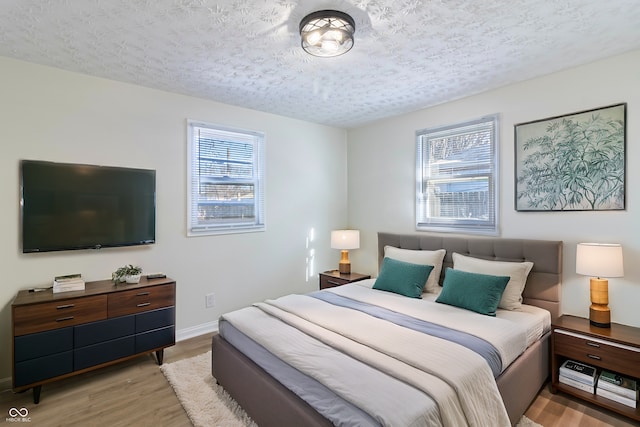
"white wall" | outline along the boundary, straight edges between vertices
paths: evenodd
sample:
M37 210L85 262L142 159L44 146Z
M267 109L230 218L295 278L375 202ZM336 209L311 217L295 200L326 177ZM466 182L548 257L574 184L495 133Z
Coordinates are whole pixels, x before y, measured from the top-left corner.
M361 249L351 252L352 270L372 274L377 274L377 231L416 233L414 224L415 172L415 130L456 123L500 112L501 133L500 140L500 225L502 237L564 240L562 310L566 314L588 317L589 295L589 278L575 274L575 250L577 243L586 241L622 243L625 260L625 278L609 279L609 293L612 321L640 327L640 262L640 205L640 74L640 51L635 51L620 56L506 87L351 130L348 134L348 202L349 226L361 229ZM514 205L514 124L620 103L627 102L626 210L605 212L515 212Z
M127 263L139 264L148 272L162 271L177 281L177 330L185 330L216 321L220 314L256 301L294 292L307 292L318 288L318 272L333 267L340 255L329 248L329 230L346 226L346 131L231 106L7 59L0 58L0 201L0 258L2 281L0 288L0 380L11 375L11 302L18 289L49 285L54 276L78 272L88 280L108 279L116 268ZM157 169L157 244L147 247L123 248L22 255L19 242L19 159L35 159ZM186 238L186 118L266 132L266 232L258 233ZM205 293L215 293L216 307L205 309ZM308 266L314 267L309 278ZM316 238L308 243L310 234Z

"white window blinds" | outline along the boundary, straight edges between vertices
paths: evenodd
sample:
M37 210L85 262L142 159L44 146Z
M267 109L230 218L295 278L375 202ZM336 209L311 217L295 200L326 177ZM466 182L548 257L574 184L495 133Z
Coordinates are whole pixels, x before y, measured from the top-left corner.
M265 226L264 209L264 134L256 132L226 128L193 121L188 121L189 156L190 162L188 166L189 173L188 234L193 235L250 231L263 231Z
M417 145L416 224L418 230L428 230L470 232L493 234L497 232L497 193L498 181L497 130L498 116L495 115L469 122L449 126L417 131Z

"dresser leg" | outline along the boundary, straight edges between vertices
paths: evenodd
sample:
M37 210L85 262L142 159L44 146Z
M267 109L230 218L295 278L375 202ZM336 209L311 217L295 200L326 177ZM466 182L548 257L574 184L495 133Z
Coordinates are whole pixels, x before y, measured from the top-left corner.
M33 400L34 404L38 404L40 400L41 388L43 387L40 385L33 387L33 391L32 389L33 395Z
M162 365L163 363L164 348L156 351L156 356L158 365Z

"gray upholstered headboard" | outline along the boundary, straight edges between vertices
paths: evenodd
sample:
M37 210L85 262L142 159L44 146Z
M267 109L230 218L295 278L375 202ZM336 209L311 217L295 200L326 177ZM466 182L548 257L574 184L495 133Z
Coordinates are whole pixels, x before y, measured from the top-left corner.
M404 249L423 250L446 249L442 272L443 276L446 268L452 266L452 253L456 252L465 255L490 260L518 262L531 261L534 265L528 277L523 296L524 303L540 307L550 311L554 321L560 314L560 307L562 272L562 253L563 241L557 241L471 237L462 237L409 234L399 234L378 232L378 246L379 264L384 256L384 247L388 245Z

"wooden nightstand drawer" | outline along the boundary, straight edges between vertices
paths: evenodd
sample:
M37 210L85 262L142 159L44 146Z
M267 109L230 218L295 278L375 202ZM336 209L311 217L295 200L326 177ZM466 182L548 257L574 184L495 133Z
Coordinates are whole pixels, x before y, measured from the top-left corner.
M554 330L554 348L555 353L600 367L604 367L618 371L626 372L629 376L640 377L640 348L630 346L607 341L597 338L562 330Z
M348 280L331 276L321 275L320 279L320 285L321 289L322 289L339 286L350 282Z
M107 295L94 296L51 302L28 305L14 307L14 335L17 336L77 325L98 320L106 319L107 315Z
M319 274L320 280L320 289L324 289L339 286L350 283L356 282L362 280L368 279L372 276L355 273L350 273L342 274L337 271L333 270L334 271L327 271Z
M175 300L175 284L168 284L164 285L152 286L141 288L133 289L129 291L116 292L108 295L108 316L113 317L144 312L160 308L172 306Z

